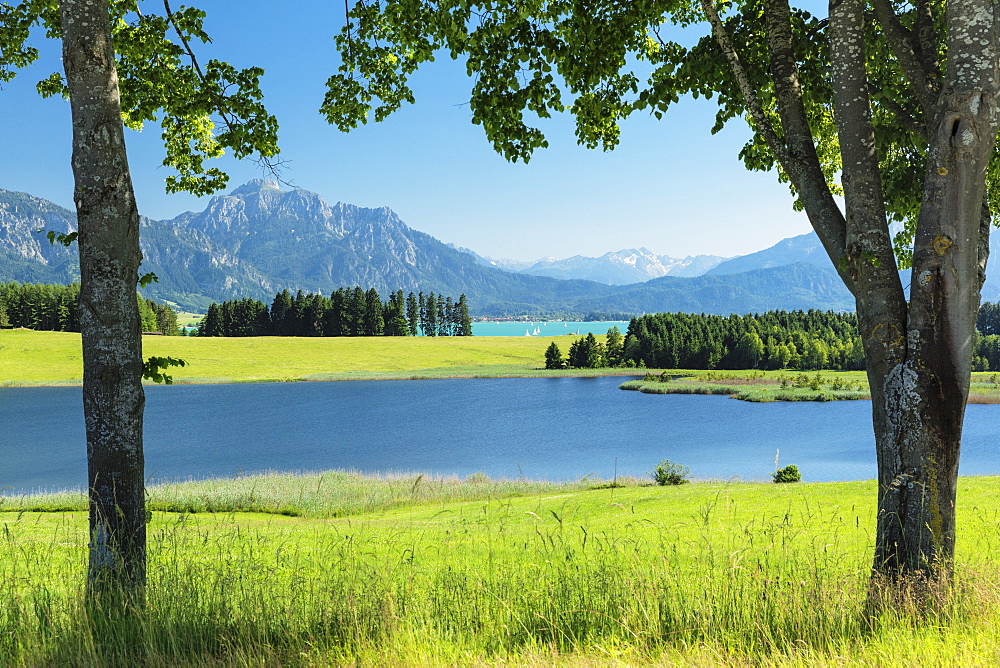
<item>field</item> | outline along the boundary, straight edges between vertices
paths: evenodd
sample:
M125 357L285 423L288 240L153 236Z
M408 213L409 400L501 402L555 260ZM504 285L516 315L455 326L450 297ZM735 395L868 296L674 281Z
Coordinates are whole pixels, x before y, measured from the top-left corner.
M184 359L188 366L169 369L176 383L204 383L452 378L538 377L569 376L662 374L664 370L610 369L581 369L548 371L543 368L544 349L554 341L566 351L576 336L542 337L408 337L304 338L288 337L217 338L145 336L143 340L144 356L167 356ZM713 371L667 370L662 383L660 377L627 382L626 388L651 393L696 393L723 394L750 401L804 401L869 398L865 372L818 372L802 372L791 370L763 371ZM79 334L22 330L0 330L0 386L78 385L83 381ZM989 372L974 372L969 403L1000 403L1000 374Z
M875 484L870 482L777 485L697 483L678 487L625 486L589 481L561 485L487 479L365 478L344 471L320 475L256 477L151 488L150 577L147 609L109 626L85 612L82 594L87 519L81 511L35 512L28 508L75 507L83 498L70 496L4 499L0 548L0 651L7 665L576 665L996 665L1000 658L999 564L994 549L1000 513L995 494L998 478L960 479L958 563L954 596L931 609L904 603L876 613L864 608L874 519Z
M553 375L541 369L545 349L553 340L567 348L574 337L410 337L296 338L290 337L218 338L145 336L143 342L144 356L168 356L185 359L187 366L170 370L176 382L228 382L306 380L334 380L433 377L488 377ZM11 386L38 384L79 384L83 375L79 334L20 330L0 330L0 383ZM605 369L576 371L572 375L628 374L635 375L635 371Z

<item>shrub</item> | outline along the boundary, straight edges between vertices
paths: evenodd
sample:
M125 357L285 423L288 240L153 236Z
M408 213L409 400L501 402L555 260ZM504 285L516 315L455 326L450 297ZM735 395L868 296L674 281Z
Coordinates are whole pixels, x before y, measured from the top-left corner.
M686 466L665 459L658 464L650 474L658 485L678 485L690 482L687 478L690 474L690 469Z
M796 465L789 465L780 470L775 471L773 475L773 481L776 483L788 483L801 481L801 475Z

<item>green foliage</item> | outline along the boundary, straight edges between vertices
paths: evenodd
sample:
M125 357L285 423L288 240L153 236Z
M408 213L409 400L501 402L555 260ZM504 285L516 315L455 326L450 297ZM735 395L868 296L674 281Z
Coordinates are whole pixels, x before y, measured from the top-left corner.
M59 244L68 247L74 242L75 242L78 236L78 232L60 233L53 230L45 231L45 237L47 238L51 245ZM38 232L42 232L44 230L38 230Z
M561 352L556 342L552 341L546 350L545 355L545 368L554 370L564 368L565 362Z
M147 287L153 283L160 282L156 274L151 272L149 272L139 277L138 281L137 281L140 287Z
M183 367L187 364L185 360L168 356L164 357L152 356L145 360L143 370L142 378L146 380L150 380L156 383L168 384L173 384L173 377L163 372L167 369L173 367Z
M6 315L6 322L0 322L13 327L23 327L35 330L54 331L79 331L79 312L78 303L80 286L76 283L64 285L33 284L10 282L0 284L0 308Z
M775 483L792 483L801 481L801 475L796 465L789 465L774 472L772 477Z
M760 314L723 316L674 313L650 314L631 320L623 347L624 360L654 368L712 369L783 369L788 367L849 370L863 369L865 364L863 351L855 314L815 311L772 311Z
M277 155L277 121L263 106L259 80L265 71L256 67L240 69L218 60L199 61L195 47L212 41L204 29L205 12L189 5L172 9L164 2L162 16L151 12L144 4L141 14L134 0L110 2L112 35L116 52L123 120L128 127L139 131L146 122L159 122L165 153L163 164L177 172L165 178L167 192L187 191L197 195L208 195L226 186L229 177L217 168L206 167L205 160L221 157L227 150L239 159L255 154L267 165L274 166L270 159ZM25 0L16 4L2 4L0 13L0 82L12 79L18 70L37 60L39 53L31 40L32 29L41 29L46 37L56 40L62 38L58 3L47 0ZM56 72L38 82L36 88L43 97L68 95L62 73ZM72 235L52 235L48 238L68 245Z
M862 400L871 398L870 393L862 389L866 384L866 377L855 372L847 376L835 375L831 381L828 377L810 378L805 374L800 374L792 383L785 374L765 376L763 372L752 371L744 374L707 374L694 378L690 376L647 373L643 379L629 380L618 386L624 390L633 390L649 394L702 394L727 395L739 400L753 402Z
M365 291L358 285L354 289L338 288L328 297L299 290L293 298L287 289L276 294L269 309L263 302L250 298L211 304L198 331L198 336L407 336L418 330L428 336L472 336L472 327L465 294L456 301L443 295L421 296L423 306L419 307L423 320L408 320L408 304L415 305L417 301L412 292L406 299L401 290L391 293L388 301L383 303L375 287Z
M691 482L687 479L690 474L690 468L674 462L665 458L658 464L650 474L657 485L665 486L668 485L679 485Z

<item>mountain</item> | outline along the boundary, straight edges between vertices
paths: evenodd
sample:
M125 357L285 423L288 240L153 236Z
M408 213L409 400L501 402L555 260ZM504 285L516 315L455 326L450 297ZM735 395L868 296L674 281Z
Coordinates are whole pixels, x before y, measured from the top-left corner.
M554 278L590 280L610 285L623 285L646 281L668 275L683 277L699 276L726 259L719 256L704 255L675 258L665 255L657 256L647 249L625 249L607 253L599 257L590 257L579 255L563 259L548 257L526 262L507 259L487 258L467 248L457 248L476 258L481 265L496 267L510 271Z
M761 269L785 266L795 263L805 263L826 269L833 267L816 234L812 232L807 234L785 239L771 247L755 253L737 257L720 263L705 274L714 276L740 273ZM990 237L990 261L987 266L986 279L981 289L981 298L983 302L1000 302L1000 231L994 231ZM900 271L900 276L904 289L908 289L910 278L910 269Z
M668 276L635 285L624 286L609 295L594 297L587 301L589 309L597 311L619 310L625 312L671 312L706 313L723 315L774 310L812 309L846 311L854 309L854 300L834 270L805 263L797 263L788 265L719 276L709 275L687 278Z
M700 256L681 259L656 255L645 248L635 249L625 249L608 253L596 258L579 255L560 260L547 258L519 271L528 274L566 279L576 278L614 285L631 284L669 275L682 276L698 276L725 259L717 256Z
M328 204L317 194L303 190L282 191L274 181L256 180L210 200L204 211L185 213L166 221L142 218L143 273L153 271L160 280L143 290L148 296L200 311L212 301L251 297L269 302L282 288L326 293L340 286L376 287L383 295L392 290L436 292L454 296L467 293L474 314L482 316L559 313L565 315L599 311L636 313L675 310L712 313L744 312L784 308L852 308L851 300L830 269L799 265L725 275L684 278L669 276L618 286L581 279L568 280L502 270L407 226L389 208L369 209L344 203ZM49 202L22 193L0 190L0 280L68 282L79 278L75 249L50 245L38 229L68 232L76 228L73 214ZM608 253L621 265L654 266L647 250ZM695 266L696 257L689 262L679 261L674 268Z
M805 263L823 267L831 266L830 261L814 231L806 234L782 240L773 246L758 252L733 258L719 263L705 273L712 275L734 274L759 269L777 267L797 263Z
M49 230L61 233L68 233L76 230L76 218L75 214L49 201L26 194L0 189L0 281L18 281L36 283L67 283L79 279L78 255L75 248L67 248L60 244L52 244L37 230Z

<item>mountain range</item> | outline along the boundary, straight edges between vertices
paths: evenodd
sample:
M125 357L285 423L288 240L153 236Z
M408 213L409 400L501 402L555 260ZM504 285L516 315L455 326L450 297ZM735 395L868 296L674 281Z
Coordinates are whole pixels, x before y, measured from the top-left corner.
M469 249L459 248L463 252L471 254L484 266L492 266L519 273L565 279L584 279L612 285L627 285L665 276L686 277L700 276L728 259L720 256L702 255L677 258L665 255L656 255L646 248L630 249L609 252L599 257L589 257L578 255L563 259L548 257L529 262L483 257Z
M680 311L727 314L779 309L853 309L853 301L810 234L790 239L762 252L736 258L701 256L680 259L656 255L645 249L626 249L595 258L545 259L517 269L449 245L407 226L388 208L370 209L343 203L330 204L309 190L283 190L272 180L256 180L210 200L204 211L184 213L170 220L141 219L142 273L154 272L160 280L143 290L146 295L190 310L203 311L211 301L248 297L269 301L282 288L326 293L340 286L374 287L384 294L395 289L468 295L474 316L583 315L590 312L621 313ZM46 200L0 188L0 281L67 283L80 277L76 249L50 244L41 231L70 232L76 228L75 214Z

